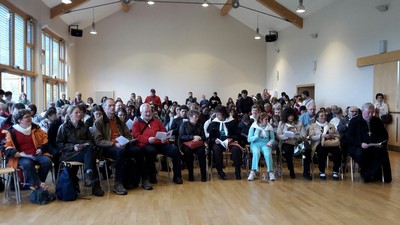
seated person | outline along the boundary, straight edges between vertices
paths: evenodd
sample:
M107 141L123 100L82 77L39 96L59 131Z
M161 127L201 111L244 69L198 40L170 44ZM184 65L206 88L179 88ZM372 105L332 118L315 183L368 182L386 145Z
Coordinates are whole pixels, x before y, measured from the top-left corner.
M388 133L384 126L383 122L377 117L373 116L375 111L373 103L365 103L362 107L361 115L351 119L347 131L346 136L349 146L348 145L349 154L359 166L362 179L366 182L370 182L381 179L383 169L384 181L388 183L392 181L391 169L389 157L387 150ZM375 144L380 143L382 144Z
M319 169L320 171L319 176L321 180L326 180L325 167L326 169L326 160L329 153L333 154L332 155L333 163L333 171L332 176L333 180L339 180L339 168L341 164L341 159L342 155L340 147L340 135L333 124L327 122L326 120L327 116L325 112L319 111L316 115L316 122L310 125L308 131L308 136L310 137L312 144L312 154L318 154L318 159ZM329 147L328 146L324 146L323 142L328 142L328 140L337 140L338 145Z
M145 166L144 157L144 153L142 149L135 145L132 139L132 136L128 128L125 123L122 123L116 115L115 110L115 101L111 98L109 98L103 102L104 115L95 121L93 133L94 139L97 146L102 148L102 155L107 158L111 158L115 160L115 181L113 191L119 195L126 195L127 191L123 185L123 180L131 174L125 174L126 159L130 158L135 158L139 174L142 180L141 187L147 190L152 190L153 188L148 179L148 174ZM116 140L122 136L130 141L122 144Z
M268 122L269 117L267 113L263 111L260 115L257 121L252 124L249 131L248 140L250 144L250 149L253 156L252 161L251 171L247 180L249 181L253 181L259 168L258 167L260 156L261 150L263 154L268 168L270 182L275 180L275 175L273 171L272 149L271 150L272 145L275 140L275 137L273 128Z
M207 131L209 134L209 148L212 149L215 165L220 179L226 180L226 175L222 169L223 165L223 152L229 150L232 154L232 158L234 162L236 180L241 180L241 171L242 149L238 143L240 135L238 129L237 124L233 118L229 116L227 109L223 106L219 105L215 107L216 118L211 121L207 127Z
M293 162L294 149L296 144L300 142L305 140L306 136L306 131L304 127L300 121L299 122L298 116L296 112L293 108L285 108L282 113L281 120L278 126L277 131L277 135L282 145L281 150L284 154L290 174L291 179L295 179L295 176ZM312 177L310 173L311 150L306 148L305 152L303 154L304 158L303 169L303 177L307 180L312 180ZM294 135L288 135L288 132L292 132Z
M173 130L172 135L176 137L179 135L179 131L180 125L184 122L188 120L187 115L189 108L185 105L183 105L179 107L178 117L174 118L174 119L172 122L170 130ZM179 140L178 138L177 140Z
M60 161L75 161L84 163L85 173L85 186L92 187L92 194L96 196L103 196L104 192L101 187L98 177L98 173L94 172L95 166L95 158L93 138L88 126L81 121L82 115L81 111L78 106L74 105L75 106L69 106L67 110L67 114L65 119L65 123L60 126L57 135L56 143L58 148L61 152ZM78 170L78 167L71 167L71 176L76 187L79 187L78 182L76 178L76 174Z
M181 168L180 153L177 147L169 143L169 139L162 140L155 138L157 132L166 132L166 130L159 119L155 119L153 116L153 112L150 105L147 103L143 103L140 107L141 116L136 120L134 122L132 129L132 133L138 143L138 146L144 149L146 155L146 159L147 169L149 172L150 183L157 183L155 163L157 152L172 158L174 176L173 179L174 183L179 184L183 184L181 173Z
M47 153L47 143L48 141L46 133L36 125L32 123L32 118L29 110L25 109L21 109L14 112L12 116L16 124L3 131L6 135L4 146L4 153L8 162L8 165L16 169L18 166L22 167L27 177L31 183L31 189L41 189L45 190L49 187L45 183L49 171L52 166L52 162L49 153ZM35 165L41 166L36 171Z
M47 109L44 118L40 121L39 125L42 130L47 134L48 132L49 126L50 128L51 123L57 119L57 112L56 108L52 107L51 107Z
M179 129L179 138L181 145L181 151L183 152L187 167L189 176L189 181L194 181L193 168L193 154L197 155L199 162L201 174L201 182L207 182L206 167L206 159L205 148L204 144L198 147L194 148L190 148L182 143L190 141L199 142L205 143L205 136L202 124L200 124L199 119L200 112L195 110L191 110L188 114L189 118L189 121L183 122Z

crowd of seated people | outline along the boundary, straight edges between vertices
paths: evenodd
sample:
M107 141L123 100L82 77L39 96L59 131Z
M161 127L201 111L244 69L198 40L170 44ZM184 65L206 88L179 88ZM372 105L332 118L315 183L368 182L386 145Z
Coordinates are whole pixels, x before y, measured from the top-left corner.
M319 176L322 181L326 179L326 158L329 152L333 160L332 179L339 180L339 169L350 155L360 167L361 177L366 183L377 180L382 176L381 167L385 182L391 182L392 178L387 146L388 135L383 123L379 118L388 111L382 94L377 93L375 106L371 103L366 103L359 109L354 106L347 107L344 114L342 109L335 105L317 113L314 100L310 98L307 90L291 99L283 91L280 98L273 97L265 90L254 98L249 96L247 90L242 90L236 101L228 99L227 106L223 106L216 91L209 100L203 95L199 104L191 91L185 105L180 105L166 96L163 103L153 88L143 102L134 92L125 104L121 98L114 100L105 96L97 105L90 96L87 103L83 102L81 92L76 92L74 100L69 103L65 93L61 93L60 99L43 112L38 114L36 106L22 95L22 102L12 103L10 99L5 100L13 106L9 108L4 102L0 103L0 138L5 140L5 146L2 152L5 156L9 165L14 167L21 166L32 181L32 189L47 188L45 181L52 161L58 169L59 160L72 160L84 162L86 170L85 184L92 187L92 194L101 197L104 193L100 186L97 173L93 173L94 163L94 148L101 148L101 156L115 160L115 181L113 191L123 196L128 193L129 185L124 183L124 177L132 175L125 169L127 160L135 159L141 181L141 187L150 191L157 182L155 163L157 154L162 154L172 158L174 175L172 180L177 184L183 184L181 169L183 161L188 171L188 181L194 181L193 166L193 154L197 155L199 162L202 182L206 182L206 157L213 163L221 180L229 178L223 169L223 152L230 151L235 170L235 179L241 180L243 149L249 146L252 157L251 171L248 180L254 180L259 167L260 152L263 152L270 181L275 180L275 172L271 154L273 150L281 152L286 162L290 178L296 178L293 163L294 148L301 142L307 142L303 154L303 177L311 181L310 165L315 155L318 159ZM173 130L175 141L157 138L158 132L165 132ZM202 145L191 148L185 142L198 142ZM125 125L128 120L134 121L132 128ZM128 143L119 143L119 137L124 137ZM40 164L38 172L34 167L36 162ZM334 146L327 145L335 140ZM15 132L16 138L11 138ZM29 158L24 155L34 156Z

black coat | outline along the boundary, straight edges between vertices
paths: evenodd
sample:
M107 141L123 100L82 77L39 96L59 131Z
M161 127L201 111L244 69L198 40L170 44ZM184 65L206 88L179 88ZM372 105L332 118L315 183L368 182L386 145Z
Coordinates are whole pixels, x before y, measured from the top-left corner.
M201 137L204 142L206 140L203 127L198 121L196 125L191 124L189 121L187 121L182 123L179 129L179 139L181 143L193 140L193 136L197 135Z

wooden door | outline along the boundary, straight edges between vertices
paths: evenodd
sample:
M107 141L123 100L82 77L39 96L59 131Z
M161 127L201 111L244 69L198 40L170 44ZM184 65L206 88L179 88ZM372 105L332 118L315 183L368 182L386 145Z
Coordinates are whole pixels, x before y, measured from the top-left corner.
M389 135L389 141L388 139L389 149L400 150L399 124L400 108L399 103L400 105L400 76L399 72L400 62L396 62L378 64L374 66L374 98L375 98L376 93L382 93L385 97L385 102L388 104L389 110L393 117L393 123L386 125ZM375 99L372 101L375 102Z

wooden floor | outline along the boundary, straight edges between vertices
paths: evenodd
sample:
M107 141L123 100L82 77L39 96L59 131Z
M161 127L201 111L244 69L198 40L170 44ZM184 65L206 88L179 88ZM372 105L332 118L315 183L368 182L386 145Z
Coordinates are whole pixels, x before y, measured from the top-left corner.
M294 180L289 179L287 170L284 168L284 179L273 182L262 183L258 179L249 183L244 177L241 181L231 180L223 181L216 179L205 183L184 181L184 185L174 185L165 173L159 174L159 182L151 192L140 189L130 190L127 196L119 196L111 192L102 197L95 197L90 195L90 188L83 191L82 195L87 195L91 200L79 199L73 202L66 202L56 201L44 206L35 205L30 203L28 197L30 191L23 191L21 205L16 205L14 199L1 199L0 204L0 224L123 224L169 224L173 225L184 224L252 224L359 224L400 224L400 152L390 152L392 166L393 180L392 184L372 183L364 184L359 181L357 173L357 181L351 182L349 172L343 181L334 182L330 179L323 181L316 179L310 182L301 178L300 168L296 168L298 178ZM233 169L228 167L228 176L232 178Z

